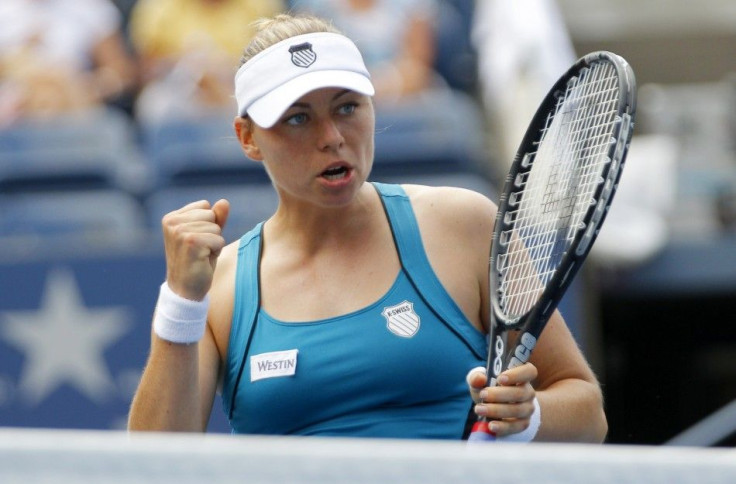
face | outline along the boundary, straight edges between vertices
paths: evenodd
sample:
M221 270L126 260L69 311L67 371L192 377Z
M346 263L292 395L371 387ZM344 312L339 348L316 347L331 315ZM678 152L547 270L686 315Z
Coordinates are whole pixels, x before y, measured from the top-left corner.
M239 131L241 143L246 153L250 158L263 162L283 201L300 200L327 206L338 206L351 201L370 173L374 151L375 112L370 97L348 90L332 88L314 90L300 98L282 115L273 127L266 129L261 128L250 122L244 134L242 127Z

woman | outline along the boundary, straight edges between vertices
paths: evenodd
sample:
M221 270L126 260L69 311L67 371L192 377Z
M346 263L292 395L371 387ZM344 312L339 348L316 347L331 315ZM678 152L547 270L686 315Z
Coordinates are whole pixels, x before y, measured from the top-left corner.
M205 431L217 387L222 387L223 403L234 431L245 433L460 439L471 403L464 375L485 361L488 320L488 258L495 205L481 195L463 189L367 184L373 157L374 115L370 77L354 44L319 18L282 15L259 23L259 32L246 50L235 81L238 109L234 130L246 156L263 164L281 200L275 215L227 247L220 234L230 212L227 200L194 202L163 217L167 271L154 319L151 354L130 412L129 429ZM493 419L493 430L501 437L517 434L517 439L601 441L607 429L599 386L559 314L555 314L541 337L530 363L505 372L497 387L483 389L475 412ZM486 377L474 373L467 382L481 388Z

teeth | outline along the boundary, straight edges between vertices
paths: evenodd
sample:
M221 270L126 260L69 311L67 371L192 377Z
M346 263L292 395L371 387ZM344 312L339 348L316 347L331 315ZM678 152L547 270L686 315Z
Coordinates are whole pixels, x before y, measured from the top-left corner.
M332 174L325 174L324 177L329 180L334 180L339 179L344 177L346 173L344 172L340 172L342 173Z

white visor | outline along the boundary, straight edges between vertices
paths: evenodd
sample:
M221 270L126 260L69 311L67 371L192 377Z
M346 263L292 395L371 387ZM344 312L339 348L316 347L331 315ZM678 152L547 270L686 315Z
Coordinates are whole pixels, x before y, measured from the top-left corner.
M340 34L320 32L301 35L284 40L262 51L240 67L235 76L235 94L239 116L247 115L258 125L263 128L270 128L291 105L308 92L321 88L332 87L349 89L372 97L375 91L359 50L351 40Z

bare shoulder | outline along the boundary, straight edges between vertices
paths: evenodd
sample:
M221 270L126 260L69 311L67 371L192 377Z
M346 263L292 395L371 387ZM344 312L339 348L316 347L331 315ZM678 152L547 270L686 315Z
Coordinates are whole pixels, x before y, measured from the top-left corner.
M496 213L496 205L484 195L467 189L450 187L430 187L407 184L404 188L410 199L417 221L424 248L432 268L451 297L456 302L472 325L479 331L484 331L487 309L487 303L485 297L487 290L489 256Z
M473 231L478 230L489 231L492 227L496 214L497 208L496 204L484 195L474 191L457 187L434 187L419 185L402 185L412 203L412 206L420 222L426 222L427 217L446 226L450 225L458 229L463 228Z
M470 264L477 264L486 259L489 252L497 209L495 203L482 194L466 189L454 187L431 187L415 185L405 185L404 188L409 197L418 222L424 245L430 258L436 267L440 265L438 261L454 254L456 264L461 259Z

